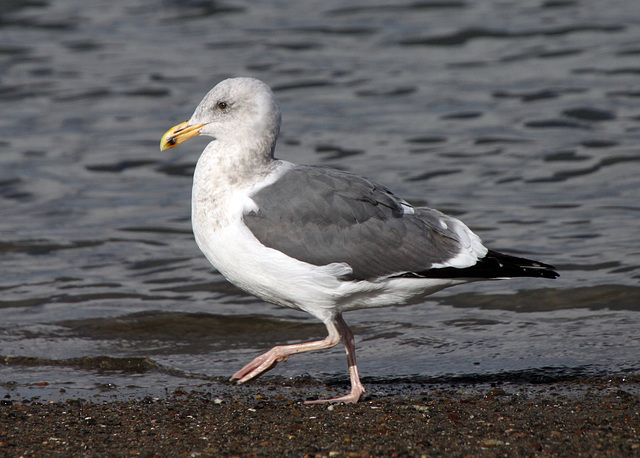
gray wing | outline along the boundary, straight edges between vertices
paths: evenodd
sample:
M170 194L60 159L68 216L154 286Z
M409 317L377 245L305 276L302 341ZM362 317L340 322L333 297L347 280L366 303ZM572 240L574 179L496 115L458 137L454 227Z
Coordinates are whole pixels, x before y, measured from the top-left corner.
M325 265L338 262L347 263L353 270L352 279L362 280L429 270L434 264L443 265L462 250L456 234L442 225L445 214L426 208L414 208L414 215L404 211L402 202L385 187L344 171L311 166L296 166L274 183L260 190L251 197L259 208L244 215L244 222L261 243L268 247L281 251L293 258L316 265Z

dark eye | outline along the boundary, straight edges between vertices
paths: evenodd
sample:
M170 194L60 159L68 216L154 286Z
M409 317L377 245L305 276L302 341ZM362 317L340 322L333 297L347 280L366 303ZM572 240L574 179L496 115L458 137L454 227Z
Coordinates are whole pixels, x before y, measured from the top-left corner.
M221 101L217 103L217 105L218 109L223 110L225 110L228 106L227 102Z

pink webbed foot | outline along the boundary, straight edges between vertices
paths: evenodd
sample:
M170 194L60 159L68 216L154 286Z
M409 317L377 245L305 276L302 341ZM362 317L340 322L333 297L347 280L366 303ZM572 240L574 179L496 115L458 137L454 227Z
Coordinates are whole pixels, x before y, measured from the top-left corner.
M236 381L240 384L248 381L273 368L279 362L285 361L293 354L316 350L331 348L340 342L341 337L334 323L330 322L326 324L329 334L324 340L281 346L277 346L256 358L237 372L231 377L230 381Z
M238 371L231 377L230 381L237 381L238 385L244 383L268 371L277 365L278 362L286 361L292 353L284 349L287 347L280 347L276 346L267 352L257 357Z
M327 399L309 400L305 401L305 404L312 404L335 403L357 403L361 398L365 391L364 387L360 384L359 387L354 389L348 394L337 398Z

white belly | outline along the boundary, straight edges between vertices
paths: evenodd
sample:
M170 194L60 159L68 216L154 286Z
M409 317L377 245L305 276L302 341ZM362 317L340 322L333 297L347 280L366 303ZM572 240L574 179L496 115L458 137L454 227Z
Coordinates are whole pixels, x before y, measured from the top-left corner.
M343 263L320 267L293 259L276 250L265 247L257 240L240 219L225 227L211 230L212 225L193 214L193 228L196 242L211 264L232 283L242 289L266 301L283 306L304 310L324 320L333 314L331 310L334 306L334 298L342 282L337 278L351 272Z

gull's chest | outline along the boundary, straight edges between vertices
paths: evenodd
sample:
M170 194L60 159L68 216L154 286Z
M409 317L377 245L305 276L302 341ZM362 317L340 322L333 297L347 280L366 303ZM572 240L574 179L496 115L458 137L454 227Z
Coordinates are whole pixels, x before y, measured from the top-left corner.
M223 177L216 179L200 180L195 176L192 194L192 222L194 232L197 238L212 237L220 230L243 225L242 219L244 214L254 208L255 204L250 197L250 186L234 186Z
M245 192L228 190L223 193L202 195L194 188L192 204L192 225L195 238L198 246L212 264L226 276L236 277L239 272L234 272L238 270L243 271L243 265L248 261L244 258L255 253L256 247L251 245L255 244L255 239L242 220L246 205L251 206L252 201Z
M213 232L237 223L241 221L245 206L253 204L248 194L253 186L250 180L242 179L223 161L203 160L202 157L195 168L192 192L192 220L195 234L205 232Z

